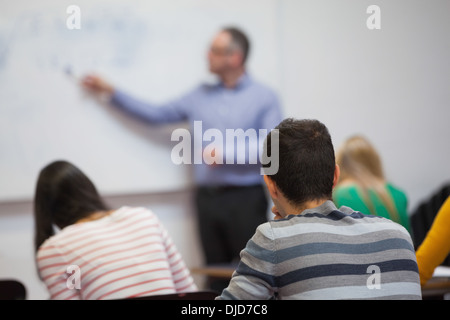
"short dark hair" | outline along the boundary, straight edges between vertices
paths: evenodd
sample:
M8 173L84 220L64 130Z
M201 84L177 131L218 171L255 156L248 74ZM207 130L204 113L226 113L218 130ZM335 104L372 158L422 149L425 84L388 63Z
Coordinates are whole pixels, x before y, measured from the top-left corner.
M48 238L54 234L54 224L62 229L67 226L73 224L80 219L84 218L97 211L103 211L108 209L96 189L94 185L82 171L67 161L54 161L41 170L37 181L34 200L35 236L35 251L37 251L42 243Z
M242 65L244 65L248 57L250 50L250 43L248 38L245 33L241 30L235 27L227 27L222 30L222 31L230 34L232 39L232 43L236 45L242 52L243 56Z
M306 119L302 120L296 120L291 117L282 121L276 128L279 134L279 167L277 172L270 176L287 199L294 205L300 205L307 201L319 200L324 198L331 199L335 168L335 154L330 134L326 126L317 120ZM272 133L268 133L264 154L271 156L275 150L271 150L271 144ZM268 167L270 164L263 164L263 167Z

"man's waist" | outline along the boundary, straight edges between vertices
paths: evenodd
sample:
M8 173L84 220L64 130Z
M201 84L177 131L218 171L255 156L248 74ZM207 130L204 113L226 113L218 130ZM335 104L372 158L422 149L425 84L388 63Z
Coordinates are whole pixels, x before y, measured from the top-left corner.
M199 192L218 193L241 190L260 189L264 188L262 184L242 185L237 185L227 184L225 185L199 185L197 188Z

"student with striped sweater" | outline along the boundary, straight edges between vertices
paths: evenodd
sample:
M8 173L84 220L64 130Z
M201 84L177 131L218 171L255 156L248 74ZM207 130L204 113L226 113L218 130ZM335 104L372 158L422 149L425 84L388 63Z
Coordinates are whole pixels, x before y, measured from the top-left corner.
M111 210L105 205L91 181L76 167L66 161L56 161L45 167L40 173L36 188L34 204L35 224L35 241L36 259L39 275L49 291L51 299L120 299L150 295L192 291L197 290L189 271L167 232L154 214L146 208L122 207L116 210ZM54 226L61 230L55 234Z
M241 259L228 286L217 299L422 299L417 263L411 237L404 227L386 218L361 214L348 207L337 208L332 201L332 190L339 177L339 168L335 163L335 155L330 135L326 127L317 120L302 120L286 119L277 126L279 139L279 150L271 150L271 140L278 137L271 132L267 137L266 152L274 158L272 153L279 152L279 171L271 176L265 175L264 179L274 204L272 210L276 219L260 225L241 253Z

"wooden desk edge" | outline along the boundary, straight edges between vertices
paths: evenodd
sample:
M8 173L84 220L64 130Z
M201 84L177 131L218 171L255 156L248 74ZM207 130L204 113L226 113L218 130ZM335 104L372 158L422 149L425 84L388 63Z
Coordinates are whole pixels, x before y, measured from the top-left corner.
M426 284L422 286L422 297L425 298L429 298L435 296L443 296L448 293L450 293L450 278L446 277L440 277L436 278L433 278L429 280Z
M207 275L207 276L223 278L231 278L235 268L231 267L212 267L205 266L207 267L195 267L190 269L191 273L196 274Z

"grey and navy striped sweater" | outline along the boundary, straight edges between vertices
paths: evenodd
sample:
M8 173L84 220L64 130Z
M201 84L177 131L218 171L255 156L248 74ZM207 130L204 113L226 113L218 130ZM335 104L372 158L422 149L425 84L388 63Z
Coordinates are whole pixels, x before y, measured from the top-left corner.
M332 201L328 201L318 207L306 210L299 215L292 215L282 220L270 221L259 226L255 234L241 253L241 260L233 275L229 285L217 299L421 299L421 290L415 253L409 233L400 225L382 217L364 215L347 207L342 207L338 210Z

